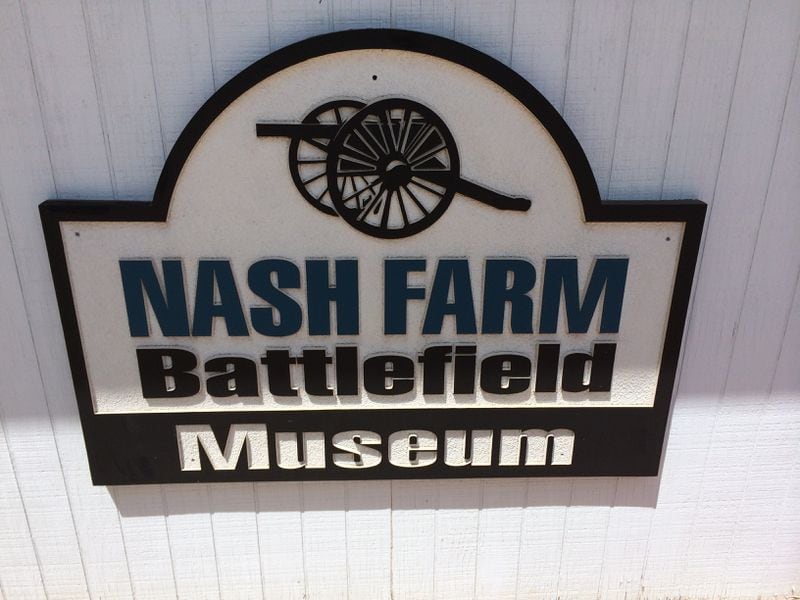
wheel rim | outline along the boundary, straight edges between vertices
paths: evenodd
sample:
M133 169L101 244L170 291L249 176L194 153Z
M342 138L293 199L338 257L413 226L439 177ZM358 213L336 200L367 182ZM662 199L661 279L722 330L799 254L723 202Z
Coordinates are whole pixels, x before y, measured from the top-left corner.
M290 144L289 155L290 172L296 187L306 201L319 210L329 215L337 216L328 187L328 180L326 176L328 149L331 140L322 138L308 139L293 138ZM303 124L328 124L340 126L366 105L358 100L343 99L331 101L316 108L303 119Z
M454 196L459 170L459 160L454 139L442 120L431 110L418 102L402 99L387 99L370 104L351 117L341 128L328 147L327 175L329 192L338 214L357 229L372 236L384 238L397 238L410 236L431 226L446 210Z

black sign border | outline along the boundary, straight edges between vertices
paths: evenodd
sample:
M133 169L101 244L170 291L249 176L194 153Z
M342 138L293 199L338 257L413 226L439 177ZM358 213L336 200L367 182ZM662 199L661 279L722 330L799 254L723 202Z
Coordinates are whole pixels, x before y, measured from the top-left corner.
M177 140L165 162L152 201L46 200L39 207L93 483L101 485L211 481L436 478L543 476L652 476L658 474L707 205L699 200L602 201L591 167L578 141L558 112L532 85L506 65L464 44L429 34L393 29L364 29L325 34L290 45L254 63L221 87L195 114ZM577 183L586 222L680 222L685 224L653 408L610 408L462 409L345 410L261 412L167 413L95 415L66 260L60 224L69 221L166 222L171 197L183 165L203 133L226 107L256 84L278 72L309 59L338 52L366 49L397 49L430 55L467 67L502 87L521 103L543 124L560 149ZM577 431L573 465L532 467L447 467L441 460L423 469L401 469L385 463L369 470L323 469L248 471L242 460L234 471L180 472L173 429L176 423L209 423L222 440L229 424L268 420L272 431L324 430L367 428L384 433L416 423L438 432L454 428L500 428L514 422L516 427L571 427ZM605 428L606 436L597 435L598 428Z

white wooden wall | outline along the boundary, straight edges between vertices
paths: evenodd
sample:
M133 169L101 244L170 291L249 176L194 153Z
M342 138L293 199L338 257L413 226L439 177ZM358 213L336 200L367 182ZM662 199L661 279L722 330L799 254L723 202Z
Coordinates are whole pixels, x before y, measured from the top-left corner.
M800 593L800 132L800 0L455 0L0 0L0 361L0 596L4 598L471 598L685 598L772 597ZM589 155L603 197L620 199L698 197L711 205L662 474L656 479L615 478L105 487L92 487L36 205L46 198L149 198L166 154L191 115L220 85L252 61L293 41L330 30L391 26L432 32L474 45L521 72L559 109Z

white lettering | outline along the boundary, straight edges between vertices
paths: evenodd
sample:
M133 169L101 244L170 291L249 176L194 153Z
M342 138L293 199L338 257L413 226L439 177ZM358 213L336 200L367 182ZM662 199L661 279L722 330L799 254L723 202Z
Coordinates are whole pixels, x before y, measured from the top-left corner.
M250 470L269 469L269 455L266 424L234 424L230 426L224 451L220 447L210 425L177 425L176 432L180 461L182 471L201 471L200 447L202 447L214 470L234 470L238 463L243 447L247 447L247 465Z
M433 432L426 430L403 430L392 433L389 437L389 462L395 466L408 468L429 466L436 461L437 437Z
M363 430L353 430L335 434L332 438L332 444L335 448L345 451L332 454L333 463L337 466L350 469L375 467L382 462L382 456L380 450L370 447L381 443L381 436L375 432Z
M550 431L535 429L522 430L501 430L500 466L520 465L521 442L525 438L527 448L525 454L524 465L542 466L547 464L547 451L548 439L552 439L553 447L551 465L570 465L572 461L575 433L567 429L557 429Z
M304 460L299 460L298 433L282 433L275 433L276 459L278 467L285 469L296 469L301 468L318 469L325 468L325 440L323 432L310 432L302 434Z
M446 465L458 467L470 465L477 466L491 466L493 433L491 430L476 430L471 432L471 451L467 457L466 438L467 432L463 430L446 430L445 435L445 456L444 460Z

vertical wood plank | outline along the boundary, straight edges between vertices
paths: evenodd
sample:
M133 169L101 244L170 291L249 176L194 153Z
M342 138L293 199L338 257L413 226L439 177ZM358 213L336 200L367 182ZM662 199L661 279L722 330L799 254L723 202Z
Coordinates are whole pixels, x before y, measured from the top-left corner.
M252 483L233 483L229 484L210 484L209 488L217 568L221 599L241 599L256 598L265 593L262 582L258 527L255 513L256 509Z
M32 68L35 75L54 175L60 197L106 198L113 184L109 174L109 162L100 119L97 93L90 60L83 10L80 0L68 0L56 3L49 0L28 0L22 4L25 24L29 37Z
M124 0L85 0L86 21L90 43L89 47L101 111L101 118L109 152L109 161L115 186L115 198L143 200L151 198L164 161L164 154L143 3Z
M270 36L271 50L275 50L300 40L331 31L332 27L331 10L331 3L321 3L317 0L270 0Z
M12 598L19 597L44 598L46 595L33 538L6 438L4 425L0 419L0 544L4 550L0 554L0 589L4 597ZM4 215L0 214L2 221L0 229L0 268L7 286L16 279L15 266L11 260L13 256L6 226ZM9 376L5 371L0 377L4 389L8 389L4 378Z
M345 483L346 517L346 544L348 575L348 598L361 598L389 599L391 595L391 545L392 527L390 510L391 500L391 487L388 481L354 481Z
M607 198L614 144L632 17L632 0L617 0L601 3L577 0L573 19L565 102L563 116L580 142L592 167L602 197Z
M624 599L638 596L640 592L641 578L645 563L646 550L651 528L651 523L658 494L659 481L655 478L625 478L620 478L614 495L613 506L610 511L603 556L600 582L597 592L597 597L611 599L615 598Z
M800 444L798 437L797 391L800 387L800 370L796 369L800 361L800 284L795 291L794 301L773 380L769 401L774 409L772 417L773 422L786 423L786 414L791 415L790 420L795 424L792 435L786 437L794 439L794 461L792 470L781 469L781 491L770 498L770 507L782 518L773 520L771 526L764 531L768 542L763 551L772 559L762 574L760 589L776 590L780 593L786 590L796 590L800 555L796 541L800 535L800 513L797 509L797 499L800 494Z
M483 490L483 498L479 516L474 598L516 599L519 559L519 550L521 542L523 511L528 482L524 480L483 480L482 484Z
M192 484L190 485L169 485L161 486L169 539L171 559L176 591L178 598L218 599L221 594L217 564L208 485Z
M683 62L691 7L691 0L680 0L668 3L641 2L634 5L621 98L612 159L608 197L618 199L656 199L660 197L664 170L678 89L678 83Z
M207 2L209 21L209 29L216 87L222 85L250 64L268 54L270 46L269 29L268 2L254 2L250 0L217 0Z
M270 598L281 598L302 600L307 598L304 569L302 506L302 498L301 483L270 482L256 484L255 491L258 509L258 526L260 542L261 568L264 581L265 597Z
M618 480L613 478L583 478L573 482L570 505L566 512L563 543L560 560L557 594L561 597L595 599L601 582L602 565L605 558L606 540L606 533Z
M510 64L512 42L514 35L514 0L496 0L492 2L482 2L456 3L454 33L456 39L494 57L505 64Z
M693 4L672 128L670 133L669 150L664 167L663 198L698 198L708 203L712 202L736 77L744 36L745 26L750 2L746 0L707 0Z
M428 2L424 0L391 0L392 26L398 28L420 31L446 37L453 37L455 29L455 10L456 0L442 0L438 2Z
M562 0L533 0L515 3L514 23L512 44L511 67L536 87L559 112L563 112L566 84L568 60L575 2L566 2Z
M566 479L532 479L528 483L522 519L516 582L517 598L531 598L539 600L545 600L557 597L561 559L564 545L567 510L571 502L573 481Z
M483 481L478 479L462 480L438 480L439 493L436 514L436 534L434 552L434 599L458 599L472 597L474 591L477 554L477 544L479 523L478 518L482 499Z
M392 481L392 554L391 573L392 593L395 598L405 598L423 600L434 597L434 584L436 525L436 507L438 503L438 489L433 482L411 481Z
M122 517L121 521L127 552L134 597L176 597L176 584L171 551L171 544L163 514L164 506L161 486L127 486L112 488L117 507Z
M345 484L338 482L303 482L301 486L302 492L302 512L303 546L306 588L307 598L347 598L349 570L348 566L346 521L345 514Z
M390 0L331 0L332 6L332 28L337 31L364 28L385 28L390 26Z
M215 90L207 16L204 4L191 0L176 0L169 2L145 0L155 80L155 87L159 106L164 147L168 153L180 133L193 115Z

